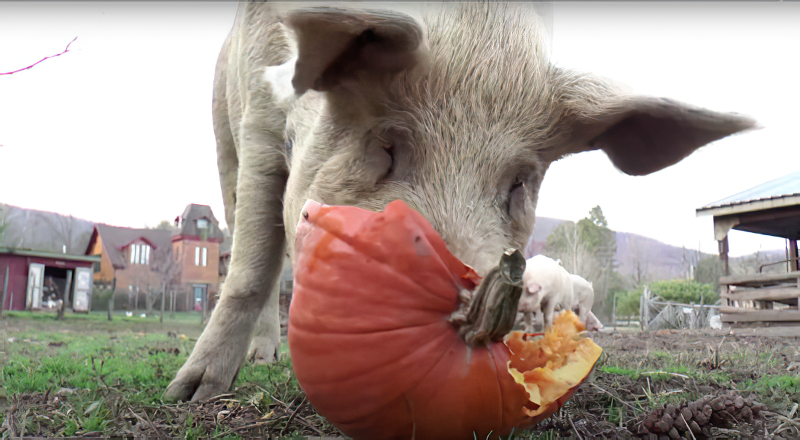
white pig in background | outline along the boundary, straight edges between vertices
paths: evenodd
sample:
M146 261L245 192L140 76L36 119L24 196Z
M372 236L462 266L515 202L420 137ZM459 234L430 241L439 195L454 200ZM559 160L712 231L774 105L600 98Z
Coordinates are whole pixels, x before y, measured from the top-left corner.
M561 266L560 262L542 255L538 255L526 260L526 267L523 277L523 290L519 305L519 311L529 316L533 313L542 316L544 328L548 328L552 324L554 312L557 307L563 310L571 309L574 302L573 297L573 283L569 273Z
M573 297L573 303L571 308L579 317L582 323L588 327L587 322L588 317L592 309L594 298L593 284L578 275L570 274L570 277L572 281Z
M584 323L587 331L597 331L601 330L604 326L594 314L591 310L588 313L585 323Z

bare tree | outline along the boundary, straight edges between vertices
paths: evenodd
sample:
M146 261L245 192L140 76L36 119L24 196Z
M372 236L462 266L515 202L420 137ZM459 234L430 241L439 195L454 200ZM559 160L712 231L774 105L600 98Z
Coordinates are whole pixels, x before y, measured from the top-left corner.
M65 49L61 52L53 55L47 56L36 62L32 64L22 68L13 71L5 72L0 72L0 75L9 75L30 69L42 62L48 59L60 56L64 54L69 52L70 46L78 37L76 36L73 40L68 43Z
M636 288L648 282L650 277L649 270L649 247L646 242L636 236L628 235L628 249L629 259L631 266L631 279L633 283L633 287Z
M161 252L155 252L151 270L160 274L161 282L160 289L155 293L161 295L161 306L160 321L163 322L164 311L166 298L167 289L172 290L180 283L180 274L182 269L181 260L177 259L172 246L171 245Z

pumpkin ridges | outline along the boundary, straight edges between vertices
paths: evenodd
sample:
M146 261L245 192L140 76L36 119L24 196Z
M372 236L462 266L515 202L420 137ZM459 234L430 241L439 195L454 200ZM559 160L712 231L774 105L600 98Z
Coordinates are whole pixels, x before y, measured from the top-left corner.
M475 288L474 279L480 279L474 271L449 252L444 241L435 231L421 214L411 209L400 199L388 204L384 211L379 213L363 212L360 208L336 206L321 206L315 225L357 250L378 260L375 256L390 257L395 256L395 250L402 250L404 246L396 246L389 253L379 247L384 240L397 238L382 233L385 228L391 228L393 223L406 227L407 235L424 238L425 242L433 251L427 253L426 257L434 257L453 278L458 285L468 289ZM338 218L329 214L342 209L347 210L348 220L342 228ZM396 263L415 262L414 259L402 258L390 258ZM360 249L360 247L374 251L368 254ZM358 221L350 222L350 216L354 216ZM377 215L371 219L367 218L370 214ZM430 286L421 286L426 289L433 290ZM406 244L407 240L395 240Z
M470 350L447 319L458 303L459 288L476 280L472 271L451 255L426 219L401 202L394 202L382 213L371 213L351 207L322 207L312 213L297 241L296 289L290 312L289 344L298 380L316 409L349 436L362 439L404 438L472 438L473 427L483 437L492 429L493 435L506 434L514 427L531 426L553 412L571 396L575 389L543 408L540 416L527 418L524 409L541 409L528 401L525 389L508 372L511 351L503 342ZM391 320L375 320L362 327L356 320L371 320L370 311L384 310L393 315L424 322L429 315L417 309L430 309L430 299L418 293L432 291L432 285L441 290L432 292L438 297L452 298L452 308L442 311L441 326L417 326L404 333L399 329L364 333L363 328L386 329ZM350 246L317 225L326 216L332 230L346 239L352 235L367 242L354 240ZM327 319L334 315L342 330L321 331ZM378 260L393 268L396 272L372 270ZM403 277L419 281L420 289L398 281ZM402 295L414 296L406 310L396 305L406 303ZM381 304L382 294L400 297ZM421 237L422 255L414 245L415 237ZM468 349L473 353L469 364L462 358ZM324 253L315 253L314 247L324 242ZM430 261L440 261L444 266L428 267ZM354 376L350 381L333 380L347 375ZM361 249L374 256L373 261L364 257ZM297 270L312 264L314 271ZM395 338L386 336L396 332L404 336ZM356 218L357 227L345 219Z

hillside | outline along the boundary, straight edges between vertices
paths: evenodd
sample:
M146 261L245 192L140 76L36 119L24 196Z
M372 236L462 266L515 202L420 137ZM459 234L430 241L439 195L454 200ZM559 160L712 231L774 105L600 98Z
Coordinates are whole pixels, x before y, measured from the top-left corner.
M0 205L0 220L4 215L7 226L3 235L2 246L37 249L60 252L66 244L66 252L73 254L84 254L94 226L94 222L50 212L22 208L9 205ZM616 232L617 248L615 259L619 262L618 272L625 276L631 275L637 263L645 270L651 279L668 279L681 276L686 266L703 258L716 256L665 244L655 239L625 232ZM536 219L532 240L526 248L526 256L542 253L546 254L544 247L548 235L565 220L542 217ZM781 260L784 256L782 251L766 251L759 256L759 262ZM753 260L753 256L731 258L731 266L736 267L748 260Z

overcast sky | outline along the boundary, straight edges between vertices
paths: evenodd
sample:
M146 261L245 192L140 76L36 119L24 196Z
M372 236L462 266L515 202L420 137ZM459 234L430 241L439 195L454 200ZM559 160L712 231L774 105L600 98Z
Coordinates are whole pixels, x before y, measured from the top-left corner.
M208 204L224 224L210 107L214 67L218 52L231 26L237 5L230 2L130 3L0 2L0 72L12 71L59 52L77 35L69 53L45 61L29 70L0 78L0 202L27 208L47 210L121 226L141 227L176 217L188 203ZM551 165L541 190L537 215L572 220L583 218L594 205L601 205L612 229L640 234L674 245L716 252L711 218L694 216L696 208L800 169L800 146L796 134L800 93L800 3L589 2L553 4L552 60L558 65L593 72L626 83L637 92L669 97L721 111L733 111L753 116L766 128L711 144L675 166L645 177L628 177L616 170L601 151L573 156ZM784 241L733 231L729 240L732 255L784 247Z

